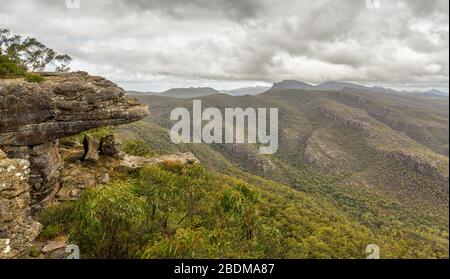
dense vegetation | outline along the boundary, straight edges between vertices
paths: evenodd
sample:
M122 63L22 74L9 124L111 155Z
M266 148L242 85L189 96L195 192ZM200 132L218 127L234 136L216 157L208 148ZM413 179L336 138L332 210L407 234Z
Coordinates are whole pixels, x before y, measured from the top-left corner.
M200 165L185 166L176 164L165 164L158 166L146 167L127 177L103 186L85 191L77 202L49 207L40 217L46 228L40 237L47 239L69 233L71 243L78 243L85 258L365 258L365 246L376 242L381 248L383 258L447 257L446 241L432 237L433 231L424 232L414 231L413 225L403 224L394 216L389 220L377 216L383 209L394 205L383 205L378 200L368 212L364 204L340 190L334 190L335 204L326 199L300 191L254 176L242 174L243 180L206 170ZM348 205L363 216L360 222L340 210L338 204ZM362 198L371 200L362 194Z

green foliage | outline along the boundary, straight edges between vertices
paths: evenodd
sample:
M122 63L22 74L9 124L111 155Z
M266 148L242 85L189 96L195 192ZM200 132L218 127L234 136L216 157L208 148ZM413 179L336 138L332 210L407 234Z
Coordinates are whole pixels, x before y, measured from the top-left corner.
M39 236L39 239L42 240L50 240L55 238L64 234L64 230L62 226L62 224L55 224L51 223L53 224L47 224L42 231Z
M256 231L258 230L257 195L250 187L241 181L220 177L208 172L199 165L186 166L178 164L168 163L158 166L146 167L134 175L133 179L126 181L118 181L108 185L85 191L77 202L74 221L70 236L70 241L79 245L85 257L106 258L128 258L179 257L183 258L202 257L218 257L226 251L228 257L239 257L253 253Z
M57 72L64 72L69 70L68 65L71 62L72 58L65 54L59 54L54 51L35 39L36 38L23 38L19 35L13 35L6 29L0 29L0 55L6 57L8 61L7 62L0 60L0 69L9 69L9 74L17 74L14 71L11 73L12 69L16 68L20 69L23 73L29 71L33 72L45 70L46 66L51 63L55 65ZM5 63L7 65L1 65Z
M82 143L85 137L85 135L89 135L99 141L104 137L110 135L114 133L114 127L108 126L107 127L103 127L92 129L88 131L83 132L77 135L71 137L67 137L66 140L70 141L73 140L78 141L76 142Z
M32 245L28 251L28 256L32 258L37 258L40 254L39 250L38 249L38 248L33 245L33 247Z
M155 152L150 149L143 141L127 141L121 146L122 151L130 155L137 156L145 157L148 156L154 156Z
M29 82L35 82L39 83L45 81L45 78L38 74L32 73L26 73L25 75L24 73L25 80Z
M44 226L44 228L39 237L42 240L48 240L69 233L74 219L74 203L70 202L63 203L49 206L39 215L38 221Z
M18 65L10 60L6 55L1 55L0 53L0 77L13 76L20 76L24 74L25 70L26 69L22 68Z
M126 258L133 257L138 250L143 237L145 237L145 233L142 229L142 225L145 220L145 200L134 193L132 184L125 182L117 182L97 188L85 191L77 203L75 211L75 220L70 239L74 243L80 246L84 257L117 258Z

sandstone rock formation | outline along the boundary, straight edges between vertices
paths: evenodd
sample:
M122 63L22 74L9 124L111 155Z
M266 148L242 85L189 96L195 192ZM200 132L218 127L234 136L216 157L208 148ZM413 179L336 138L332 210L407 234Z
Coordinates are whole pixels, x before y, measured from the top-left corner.
M12 158L20 158L29 160L31 166L30 183L32 187L31 191L33 202L38 202L44 199L54 188L61 164L61 158L58 151L58 138L74 135L84 131L99 127L124 124L140 120L148 115L148 108L131 99L124 96L125 91L112 82L101 77L91 76L84 72L62 74L44 73L45 81L41 83L33 83L27 82L22 79L12 79L0 80L0 147Z
M31 243L38 235L42 227L39 223L35 222L30 216L30 200L29 187L27 182L29 174L29 162L22 159L10 159L6 158L6 154L0 150L0 259L5 258L14 258L22 255L27 252L30 247Z

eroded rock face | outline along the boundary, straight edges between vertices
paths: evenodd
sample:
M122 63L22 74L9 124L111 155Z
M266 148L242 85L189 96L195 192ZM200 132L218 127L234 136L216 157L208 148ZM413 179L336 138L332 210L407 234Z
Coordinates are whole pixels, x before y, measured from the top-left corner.
M78 134L83 131L105 126L111 126L129 123L143 119L148 113L148 108L134 100L124 96L125 91L112 82L101 77L91 76L84 72L60 74L44 73L46 81L41 83L32 83L19 79L0 80L0 147L12 158L20 158L29 160L31 167L30 183L32 187L32 195L33 201L38 202L45 198L52 190L61 165L61 158L58 152L58 139L64 137Z
M31 170L28 182L30 186L30 191L32 194L32 203L41 200L51 193L60 173L60 168L62 161L58 147L58 141L53 141L47 143L34 146L4 146L3 149L8 153L11 158L21 158L30 162Z
M14 258L19 257L29 250L32 241L38 236L42 227L39 223L33 220L30 216L30 196L28 183L29 173L29 162L22 159L10 159L6 158L6 154L0 150L0 259L5 258Z

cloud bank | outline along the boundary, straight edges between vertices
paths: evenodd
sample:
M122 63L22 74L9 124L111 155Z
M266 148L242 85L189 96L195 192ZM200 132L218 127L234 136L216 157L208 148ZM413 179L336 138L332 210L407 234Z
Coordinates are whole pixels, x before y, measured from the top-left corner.
M276 82L285 79L295 79L313 83L319 83L330 80L341 80L398 87L428 88L433 87L448 88L449 72L449 0L399 0L395 1L381 0L379 8L372 8L366 5L366 0L319 0L315 1L289 0L282 1L268 0L149 0L128 1L122 0L80 0L80 9L68 9L65 0L2 0L0 8L0 26L16 33L34 36L56 50L70 54L75 58L72 68L106 76L125 86L150 90L163 90L170 87L205 85L228 87Z

